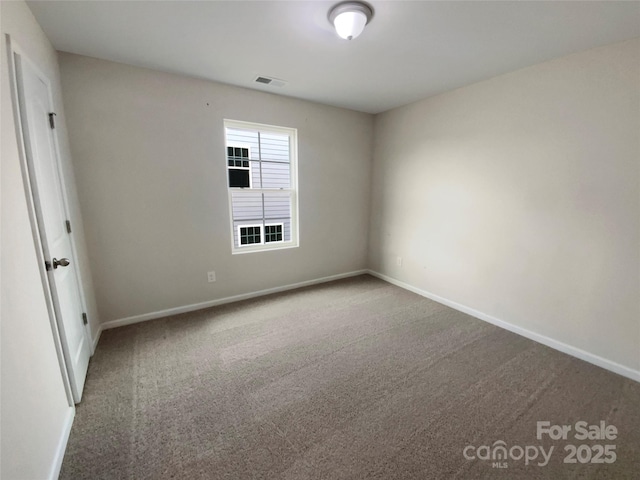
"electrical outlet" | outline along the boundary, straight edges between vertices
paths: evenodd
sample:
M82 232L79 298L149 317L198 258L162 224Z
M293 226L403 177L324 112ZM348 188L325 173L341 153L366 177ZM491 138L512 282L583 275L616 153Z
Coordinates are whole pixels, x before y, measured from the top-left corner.
M207 274L208 282L211 283L216 281L216 276L215 271L209 271Z
M397 266L401 267L403 262L403 261L402 257L398 256L397 259Z

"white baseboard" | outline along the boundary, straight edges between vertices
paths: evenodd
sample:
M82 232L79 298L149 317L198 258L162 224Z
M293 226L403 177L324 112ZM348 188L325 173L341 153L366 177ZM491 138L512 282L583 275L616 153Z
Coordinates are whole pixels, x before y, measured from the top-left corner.
M69 409L63 425L63 429L61 433L60 439L59 439L49 477L50 480L57 480L59 476L72 426L75 415L75 407L69 407Z
M92 340L92 355L94 354L98 343L102 332L104 328L103 328L103 324L99 325L97 330Z
M436 295L375 271L369 270L368 273L387 282L415 293L494 325L502 328L552 348L623 376L636 381L640 383L640 371L631 368L546 336L512 324L481 312L469 307Z
M101 330L109 329L132 324L169 316L198 310L215 306L244 300L313 285L369 273L367 269L354 271L320 278L268 289L233 296L205 302L178 307L124 318L106 322L101 325Z

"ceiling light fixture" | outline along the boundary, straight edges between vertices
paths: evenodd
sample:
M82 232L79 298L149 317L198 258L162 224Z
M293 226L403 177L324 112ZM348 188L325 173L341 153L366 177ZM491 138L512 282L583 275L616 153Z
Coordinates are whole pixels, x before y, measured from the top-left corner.
M349 1L338 4L331 9L329 13L329 20L334 26L339 36L344 39L351 40L359 36L362 32L373 16L373 11L371 7L364 3L357 1Z

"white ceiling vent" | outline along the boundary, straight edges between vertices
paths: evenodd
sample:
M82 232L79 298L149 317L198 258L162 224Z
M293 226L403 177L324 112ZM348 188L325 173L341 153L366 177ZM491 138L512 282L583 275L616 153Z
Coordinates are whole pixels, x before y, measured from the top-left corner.
M287 83L286 81L270 77L262 76L257 76L254 81L261 84L266 85L277 87L282 87L286 85Z

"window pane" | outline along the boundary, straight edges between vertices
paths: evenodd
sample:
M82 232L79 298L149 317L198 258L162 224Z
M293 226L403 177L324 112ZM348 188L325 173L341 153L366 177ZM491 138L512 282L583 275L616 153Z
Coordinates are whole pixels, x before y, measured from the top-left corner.
M229 186L233 188L246 188L250 187L249 170L243 169L229 168Z
M283 224L283 238L280 240L291 241L291 195L287 192L264 192L264 213L265 223L270 224Z
M290 218L291 214L291 198L289 192L264 192L264 216L265 220L272 220ZM281 222L269 221L268 224L277 223Z
M290 163L261 162L262 172L262 188L269 189L273 188L278 189L282 188L285 189L289 189L291 184L290 179Z
M239 226L239 245L246 245L259 244L262 242L261 235L261 227L252 226L248 227ZM236 246L238 243L236 240Z
M250 186L246 186L246 182L233 184L245 188L286 189L291 188L290 157L290 140L288 135L227 128L227 143L232 144L226 148L230 154L231 166L245 168L251 167L250 180Z
M250 161L252 189L253 188L259 189L263 187L262 186L260 175L260 166L261 162L257 161Z
M262 200L262 193L249 191L237 191L232 193L232 213L234 221L242 221L244 224L251 223L255 224L262 223L263 219Z
M260 137L261 155L261 159L264 161L281 162L290 162L289 153L289 136L287 135L267 133L261 133Z
M265 242L275 242L282 241L283 237L282 233L283 227L282 223L277 225L265 225Z
M250 151L248 152L251 156L252 159L258 159L258 131L244 130L233 128L226 128L226 135L227 143L235 146L240 145L243 147L248 147Z

